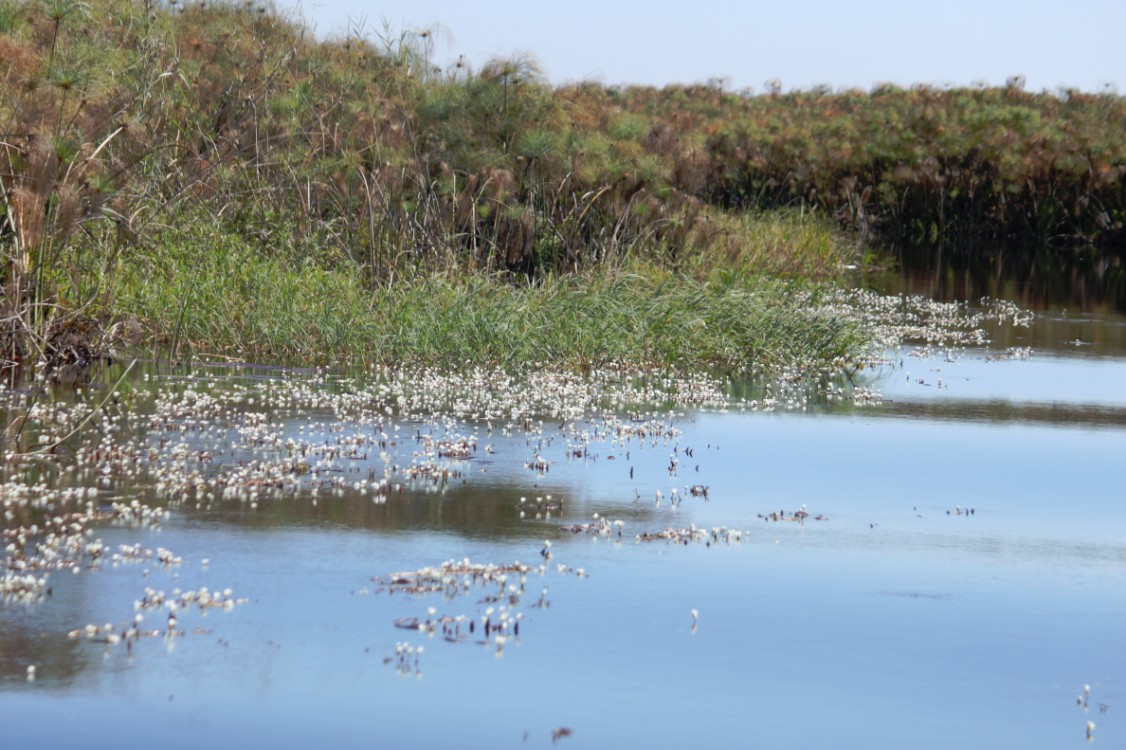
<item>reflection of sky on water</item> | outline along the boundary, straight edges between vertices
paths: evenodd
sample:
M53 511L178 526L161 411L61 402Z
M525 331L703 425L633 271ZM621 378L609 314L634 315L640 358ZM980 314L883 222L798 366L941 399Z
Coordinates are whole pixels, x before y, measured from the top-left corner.
M1126 358L1102 359L1082 359L1054 354L1035 353L1028 359L990 360L991 351L969 350L948 360L942 358L916 359L904 352L895 368L885 367L877 384L888 401L900 399L934 401L951 400L1008 402L1016 406L1055 404L1096 406L1101 408L1126 409L1126 389L1122 385L1126 369Z
M162 531L101 529L105 542L167 546L186 560L179 570L138 565L52 577L54 597L31 610L0 606L0 694L5 715L4 745L112 747L159 736L161 747L548 746L552 727L571 726L573 747L681 747L701 740L772 747L1081 747L1087 719L1097 722L1096 742L1111 748L1122 742L1126 666L1126 501L1121 488L1126 429L1114 418L1094 429L1081 410L1123 410L1123 361L1033 356L1029 361L986 362L971 352L954 364L906 360L904 368L930 380L929 366L942 367L949 390L910 384L898 369L880 386L890 403L870 410L830 409L814 414L689 414L676 441L592 445L587 459L568 461L562 434L541 445L493 434L493 455L481 452L443 492L408 491L379 505L355 494L263 502L256 512L232 502L209 511L178 511ZM492 648L448 643L392 627L397 617L484 612L477 595L455 598L357 593L379 576L467 556L477 562L538 562L544 538L555 541L547 575L529 577L527 603L549 586L547 610L525 606L521 637L497 660ZM183 614L188 632L169 653L162 639L142 640L132 654L66 639L66 631L91 623L127 621L145 586L167 590L226 586L253 601L228 613ZM693 523L746 529L746 541L737 545L634 543L634 534ZM559 524L589 521L595 513L626 520L624 544L560 532ZM399 640L425 646L420 678L398 676L384 661ZM518 502L549 494L565 504L561 516L537 519ZM828 521L765 523L758 515L802 506ZM997 402L1018 414L1037 414L1035 404L1068 403L1054 418L1005 419ZM671 488L708 484L709 500L687 496L670 509ZM555 462L544 476L523 466L536 449ZM1085 715L1074 703L1084 683L1092 684L1092 711ZM554 563L586 568L589 578L558 574ZM382 464L373 456L354 465L358 477ZM39 680L27 684L23 670L30 659L39 665ZM677 477L667 474L671 454L680 460ZM690 632L692 608L700 611L699 631ZM946 514L957 507L976 509L970 517Z
M161 641L142 642L130 665L118 649L102 663L98 647L88 647L92 664L81 681L57 684L47 663L35 687L9 679L4 692L17 739L72 738L75 731L52 720L61 711L85 728L91 747L116 747L126 737L160 736L167 747L198 747L201 735L284 748L327 743L353 748L400 741L411 746L447 746L468 738L505 747L518 745L526 728L543 747L552 726L573 726L577 746L667 746L703 739L734 742L751 736L767 745L857 747L893 740L915 747L975 746L988 741L1027 747L1070 746L1082 732L1083 717L1073 704L1075 691L1090 681L1099 700L1120 703L1123 661L1118 634L1124 621L1122 562L1077 568L937 550L854 546L829 541L843 520L801 531L788 523L739 546L719 547L616 544L579 538L559 539L555 558L592 571L589 580L550 573L529 587L549 586L550 609L527 609L522 639L498 661L489 649L422 638L390 626L396 616L423 615L427 605L449 613L480 611L471 598L357 596L370 576L462 554L478 559L534 558L537 545L481 544L418 531L397 538L337 529L250 531L172 527L160 535L189 559L212 553L209 570L188 564L175 582L170 574L127 571L80 577L96 588L98 613L122 612L141 585L231 586L255 599L235 612L192 619L216 630L211 636L186 635L169 654ZM421 679L396 677L381 661L399 639L425 644ZM691 608L701 611L699 632L690 633Z

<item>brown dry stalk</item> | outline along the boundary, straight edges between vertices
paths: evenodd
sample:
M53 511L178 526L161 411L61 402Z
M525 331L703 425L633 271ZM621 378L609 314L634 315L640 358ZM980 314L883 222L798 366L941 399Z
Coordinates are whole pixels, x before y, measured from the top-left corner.
M9 278L22 277L30 266L30 248L37 246L42 236L44 220L44 210L46 197L22 184L9 190L8 199L18 246L17 254L9 260L13 267Z
M64 184L56 188L56 194L57 202L53 218L53 238L56 243L62 243L68 238L77 226L82 214L82 199L79 190L73 186Z

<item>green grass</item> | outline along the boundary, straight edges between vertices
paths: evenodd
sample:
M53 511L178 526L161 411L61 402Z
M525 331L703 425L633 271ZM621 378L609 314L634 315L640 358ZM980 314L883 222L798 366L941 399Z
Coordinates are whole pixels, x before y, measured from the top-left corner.
M131 0L0 0L0 211L0 312L12 324L0 343L12 363L42 349L68 317L137 318L174 351L219 352L277 360L586 365L601 362L734 368L837 356L854 346L851 330L806 312L791 291L832 279L857 259L856 243L841 231L928 243L985 237L1014 237L1121 244L1126 240L1126 99L1112 94L1025 92L1015 82L1003 88L940 90L923 87L749 96L702 87L549 86L530 58L494 59L479 69L435 70L431 36L410 31L321 41L266 2L154 3L150 15Z
M112 313L134 315L147 322L166 345L175 340L180 352L223 354L270 361L374 363L455 367L477 365L511 370L535 366L581 369L606 364L714 369L731 372L796 363L825 364L856 352L861 342L849 324L812 313L807 307L806 285L732 274L705 281L647 263L577 275L548 275L533 283L516 283L504 276L426 273L369 289L360 268L346 261L333 265L302 263L291 249L262 250L237 236L213 232L167 236L155 265L124 255Z

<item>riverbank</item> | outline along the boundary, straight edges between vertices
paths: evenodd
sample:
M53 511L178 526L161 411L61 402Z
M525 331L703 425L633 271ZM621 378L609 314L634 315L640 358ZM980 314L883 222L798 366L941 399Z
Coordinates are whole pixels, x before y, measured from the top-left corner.
M41 4L0 0L0 53L9 64L0 79L0 244L4 252L2 353L8 366L66 359L76 331L108 330L117 321L174 350L316 360L481 362L493 366L545 355L569 367L624 357L639 364L734 368L798 356L831 361L854 346L845 327L830 335L787 304L784 289L839 280L844 268L864 263L863 239L911 239L935 246L969 237L1021 236L1050 243L1121 243L1126 207L1123 99L1110 94L1026 93L1015 83L1001 89L772 92L755 97L706 87L610 88L590 83L551 88L529 58L496 59L480 69L435 70L428 34L408 31L321 41L268 5L197 3L141 6L122 0Z

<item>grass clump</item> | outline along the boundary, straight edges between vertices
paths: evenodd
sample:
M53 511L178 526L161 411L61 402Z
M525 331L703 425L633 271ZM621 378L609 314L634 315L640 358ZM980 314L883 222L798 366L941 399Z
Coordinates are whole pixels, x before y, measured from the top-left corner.
M512 370L537 366L583 369L608 364L712 369L733 372L797 362L813 364L848 358L862 344L856 331L843 321L810 311L804 285L732 275L718 281L702 280L649 263L585 274L548 274L529 284L514 284L502 275L421 273L373 287L365 285L361 269L347 259L335 265L303 263L292 249L262 249L240 236L214 231L163 237L161 261L152 267L123 255L115 305L149 322L165 342L184 352L220 354L264 360L290 360L454 367L473 365Z

